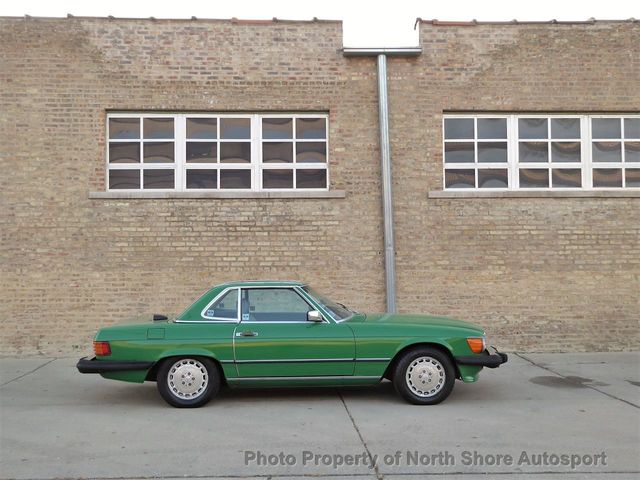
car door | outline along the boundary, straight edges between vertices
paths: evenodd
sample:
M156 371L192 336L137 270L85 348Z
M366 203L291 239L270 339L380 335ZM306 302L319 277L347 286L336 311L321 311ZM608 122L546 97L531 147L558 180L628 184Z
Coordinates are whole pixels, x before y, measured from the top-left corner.
M354 370L355 344L353 333L349 327L329 319L319 322L307 321L307 312L317 309L300 295L295 288L279 287L242 288L241 295L241 320L234 332L234 347L236 363L240 377L305 377L328 376L351 376Z

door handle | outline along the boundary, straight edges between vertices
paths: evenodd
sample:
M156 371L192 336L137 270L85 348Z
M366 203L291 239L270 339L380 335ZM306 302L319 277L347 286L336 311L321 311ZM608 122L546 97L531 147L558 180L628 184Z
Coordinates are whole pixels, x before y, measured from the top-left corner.
M238 332L236 333L236 337L254 337L258 336L258 334L257 332L249 331L244 331L242 332Z

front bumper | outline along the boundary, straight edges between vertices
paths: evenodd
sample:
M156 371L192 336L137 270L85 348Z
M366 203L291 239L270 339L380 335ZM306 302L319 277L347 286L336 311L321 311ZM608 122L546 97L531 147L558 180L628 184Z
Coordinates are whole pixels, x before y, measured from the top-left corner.
M509 360L507 354L499 352L493 347L488 347L484 352L470 356L463 356L455 357L456 363L460 365L478 366L492 368L496 368Z
M95 358L84 357L79 360L76 366L80 373L95 373L99 374L111 372L120 372L133 371L148 370L153 366L154 362L138 361L125 361L103 360L98 360Z

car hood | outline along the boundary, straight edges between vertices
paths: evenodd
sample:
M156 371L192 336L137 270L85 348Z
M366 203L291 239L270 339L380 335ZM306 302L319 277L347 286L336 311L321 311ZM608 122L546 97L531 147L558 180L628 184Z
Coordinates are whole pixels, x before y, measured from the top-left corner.
M368 313L354 317L353 321L358 322L375 323L396 324L409 325L438 326L460 328L475 330L480 334L484 332L482 327L471 323L446 317L418 314L400 314L378 313Z

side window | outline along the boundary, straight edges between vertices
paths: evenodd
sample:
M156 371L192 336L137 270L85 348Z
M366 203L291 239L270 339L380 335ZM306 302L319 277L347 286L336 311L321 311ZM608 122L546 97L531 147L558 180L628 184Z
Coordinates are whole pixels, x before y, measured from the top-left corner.
M307 322L307 312L314 310L301 296L292 289L284 288L256 288L254 289L243 289L241 302L242 308L242 321L259 322Z
M225 295L216 302L209 306L203 314L203 317L208 319L231 320L237 320L238 316L238 289L234 288L226 293Z

